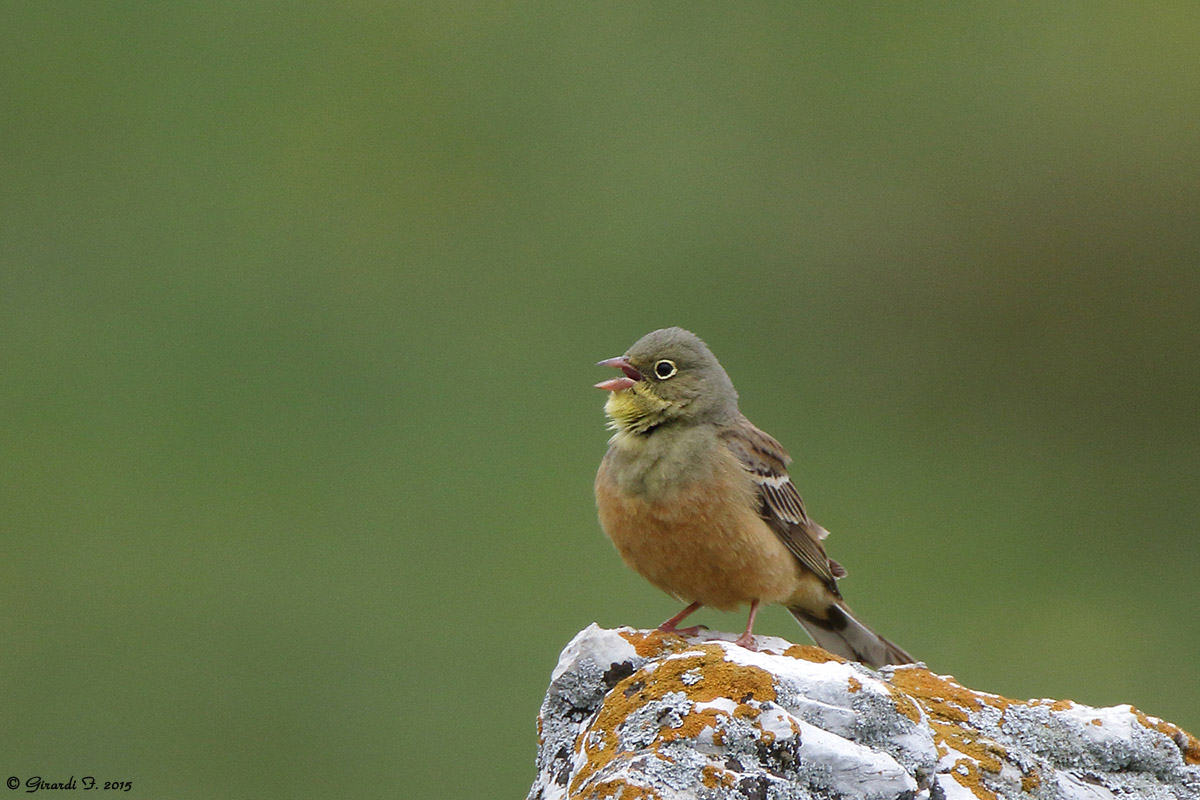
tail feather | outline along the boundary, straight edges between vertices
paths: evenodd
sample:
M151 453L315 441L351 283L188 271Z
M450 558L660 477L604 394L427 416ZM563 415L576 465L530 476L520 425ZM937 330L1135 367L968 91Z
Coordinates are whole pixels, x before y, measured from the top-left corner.
M877 669L885 665L915 663L915 659L902 649L873 631L853 616L847 607L840 604L828 606L824 620L804 609L797 607L787 608L817 645L832 653Z

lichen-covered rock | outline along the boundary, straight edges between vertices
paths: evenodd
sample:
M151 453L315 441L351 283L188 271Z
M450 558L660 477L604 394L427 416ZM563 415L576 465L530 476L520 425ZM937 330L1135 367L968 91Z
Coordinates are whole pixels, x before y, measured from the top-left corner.
M1064 701L1016 701L968 689L919 665L889 668L876 672L813 647L793 645L781 639L759 636L757 653L715 636L687 639L654 631L606 630L593 625L578 634L561 654L539 716L538 774L528 800L567 798L758 799L968 800L1002 798L1049 800L1200 800L1200 742L1181 729L1126 706L1096 709Z

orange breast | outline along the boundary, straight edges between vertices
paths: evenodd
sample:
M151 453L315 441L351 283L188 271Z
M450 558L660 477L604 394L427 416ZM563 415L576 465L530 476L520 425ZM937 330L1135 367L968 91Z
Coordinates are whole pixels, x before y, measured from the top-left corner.
M802 567L757 514L752 484L737 462L719 467L709 479L688 483L651 499L618 489L608 472L611 466L606 457L596 478L596 497L601 524L626 564L659 588L685 602L694 602L728 611L755 600L774 604L789 599L803 584Z

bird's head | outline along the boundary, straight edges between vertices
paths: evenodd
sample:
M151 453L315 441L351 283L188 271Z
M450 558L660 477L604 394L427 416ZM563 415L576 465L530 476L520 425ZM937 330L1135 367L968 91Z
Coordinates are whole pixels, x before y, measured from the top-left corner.
M632 434L647 434L663 426L683 422L721 422L737 414L737 394L727 374L704 342L692 333L676 326L654 331L642 337L621 356L600 361L598 365L619 368L623 375L595 385L610 392L605 408L612 430Z

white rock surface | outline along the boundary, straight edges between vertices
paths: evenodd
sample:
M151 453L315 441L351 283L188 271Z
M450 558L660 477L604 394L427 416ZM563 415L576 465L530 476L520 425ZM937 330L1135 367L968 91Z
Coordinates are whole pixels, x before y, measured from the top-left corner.
M561 654L539 716L538 774L528 800L571 798L698 798L702 800L837 800L983 800L1024 798L1046 800L1200 800L1200 742L1177 727L1124 706L1096 709L1064 701L1015 701L965 688L918 665L876 671L779 639L759 636L755 653L718 637L688 639L632 629L604 630L593 624L576 636Z

